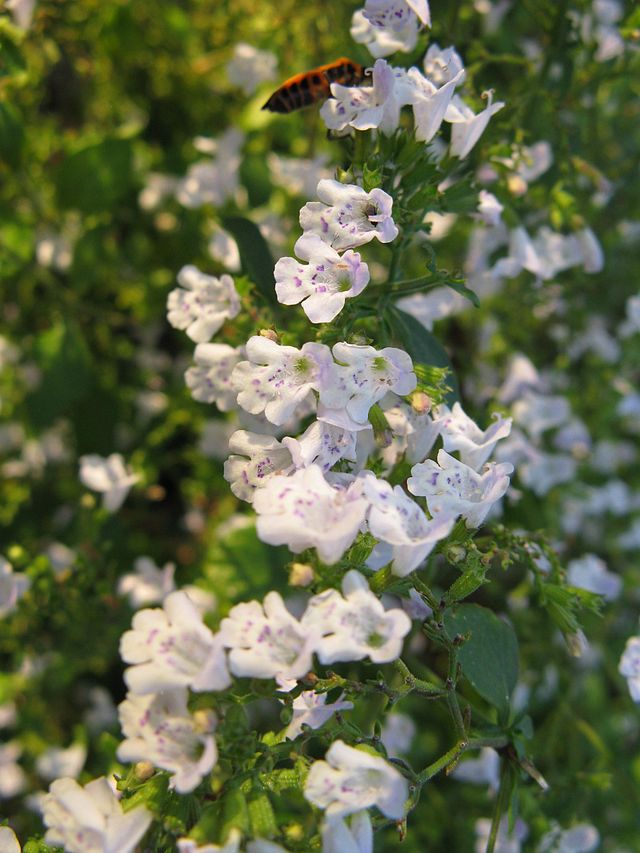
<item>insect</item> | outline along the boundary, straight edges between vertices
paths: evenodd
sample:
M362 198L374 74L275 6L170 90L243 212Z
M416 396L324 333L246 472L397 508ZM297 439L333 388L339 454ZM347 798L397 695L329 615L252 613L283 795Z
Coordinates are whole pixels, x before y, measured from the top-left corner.
M318 102L330 96L330 84L336 82L345 85L357 85L363 81L365 76L365 68L347 58L343 57L335 61L296 75L286 80L270 97L262 108L276 113L288 113Z

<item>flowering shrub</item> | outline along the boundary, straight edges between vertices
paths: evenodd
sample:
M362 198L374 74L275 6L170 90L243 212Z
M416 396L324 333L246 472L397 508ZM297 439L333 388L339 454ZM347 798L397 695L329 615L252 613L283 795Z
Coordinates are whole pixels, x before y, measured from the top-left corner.
M1 230L5 332L0 340L2 519L6 532L0 563L0 641L5 665L0 683L1 853L180 851L370 853L374 850L583 851L636 849L640 703L638 391L640 355L638 124L635 119L640 15L621 0L584 0L538 5L464 0L430 9L427 0L366 0L364 6L279 4L137 4L11 0L0 17L3 87L0 99ZM349 55L367 68L361 85L332 81L329 98L303 112L277 116L259 109L278 78ZM306 42L312 56L291 53Z

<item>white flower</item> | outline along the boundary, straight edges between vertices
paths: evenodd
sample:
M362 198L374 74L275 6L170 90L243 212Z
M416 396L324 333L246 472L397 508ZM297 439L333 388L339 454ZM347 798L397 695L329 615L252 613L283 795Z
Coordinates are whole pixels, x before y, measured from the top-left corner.
M292 196L308 197L316 192L317 185L320 180L332 178L333 170L327 167L327 156L323 153L312 158L284 157L272 152L267 155L267 160L273 182L284 189Z
M84 744L76 743L65 749L57 747L50 747L36 759L36 769L39 775L47 781L52 781L57 778L64 777L77 778L85 763L87 755L87 749Z
M0 829L0 853L21 853L21 848L18 840L13 830L7 826L2 826Z
M278 301L286 305L300 304L309 320L314 323L326 323L334 319L344 306L346 299L356 296L363 291L369 281L369 269L358 253L348 250L341 256L316 234L306 233L297 241L294 250L297 256L308 262L304 264L291 257L281 258L275 265L275 288Z
M408 462L415 463L423 461L431 450L440 432L440 426L438 421L434 420L428 411L419 412L411 405L390 395L390 400L385 399L380 403L392 432L392 441L388 448L382 449L382 456L388 464L393 464L403 454Z
M438 44L434 43L429 46L423 61L424 72L427 78L435 85L440 87L458 77L459 73L464 71L464 67L460 56L452 46L441 50ZM464 77L459 78L460 82L464 82Z
M514 404L513 409L514 420L523 427L534 440L539 440L543 433L550 429L559 427L567 422L571 416L571 410L568 400L561 396L554 396L539 394L529 390Z
M378 351L372 347L340 342L331 349L336 363L320 390L320 401L322 405L318 418L353 430L366 423L371 406L383 398L389 390L401 396L407 395L415 389L417 382L410 356L402 350L390 347ZM340 418L341 411L345 415Z
M386 718L381 731L380 739L390 757L397 757L409 753L413 739L416 733L416 727L414 722L408 715L397 712L391 712Z
M446 451L459 451L461 461L475 470L479 470L491 454L497 442L510 434L512 418L504 419L498 412L492 415L494 422L483 432L474 421L465 413L459 402L455 402L451 410L446 406L442 406L438 409L437 418L443 442L443 446Z
M626 304L626 319L618 328L619 337L627 338L640 332L640 294L628 298Z
M584 823L575 825L569 829L563 830L557 825L541 839L540 844L536 849L536 853L591 853L597 849L600 843L600 836L598 830L592 825Z
M454 94L456 86L460 84L464 78L464 71L460 70L454 77L438 87L429 79L420 73L417 68L410 68L404 81L404 88L405 101L411 104L413 109L415 125L415 135L417 140L427 142L431 141L442 124Z
M365 45L374 58L387 56L398 51L407 53L412 51L417 43L420 23L415 15L406 19L405 26L400 30L385 29L373 25L364 15L364 10L360 9L354 12L351 23L350 32L351 36L354 41Z
M176 197L179 203L188 208L196 208L206 204L211 204L216 207L222 206L226 200L234 196L239 186L239 169L241 162L241 150L244 140L243 133L231 127L216 140L199 138L194 141L196 149L215 156L207 160L202 160L190 166L185 177L179 180L176 192Z
M477 208L479 217L485 224L493 227L499 225L501 221L501 215L504 207L493 194L485 190L480 190L478 198L478 204Z
M324 345L310 342L304 344L300 350L290 346L282 346L262 336L252 336L246 344L247 361L240 361L233 370L231 381L238 393L236 402L246 411L254 415L264 412L268 420L277 425L282 425L293 416L297 408L309 398L313 389L319 389L324 375L330 369L332 361L329 348Z
M110 512L115 512L121 507L131 487L139 481L140 477L127 468L122 455L115 453L106 458L96 454L84 455L80 457L80 479L83 485L91 490L103 493L103 507Z
M574 233L582 251L582 265L584 270L589 273L598 273L604 268L604 254L600 243L591 228L587 227Z
M255 601L241 603L232 608L227 618L222 620L220 631L225 646L229 649L229 665L233 674L240 677L298 679L309 671L317 638L317 631L294 617L286 608L280 595L274 591L266 595L263 604Z
M531 361L524 354L516 353L510 358L507 374L499 392L498 399L503 403L508 404L521 397L529 390L541 390L542 382L539 373Z
M84 721L91 732L95 734L102 732L112 727L117 720L117 710L110 693L105 688L98 686L94 686L88 691L89 707L84 716Z
M242 833L236 828L232 828L229 833L225 842L222 846L215 844L207 844L200 846L194 840L187 838L181 838L177 840L178 853L239 853L242 837Z
M455 156L461 159L465 159L478 141L486 128L492 116L505 106L504 102L493 103L493 96L491 91L482 95L487 97L487 106L484 110L477 114L456 95L451 100L444 119L452 124L450 151L451 156Z
M187 692L186 688L166 690L156 695L135 695L130 693L119 706L119 717L125 739L117 749L118 759L124 762L149 761L155 766L172 772L169 787L180 793L186 793L193 790L211 770L217 761L217 748L211 732L214 726L214 720L211 714L192 717L187 709ZM200 718L205 719L204 726Z
M237 391L233 387L231 380L231 375L235 367L243 357L245 350L241 347L232 347L226 344L204 343L196 346L194 354L195 365L187 369L185 376L185 380L195 400L206 403L215 403L219 410L225 412L236 408Z
M399 232L392 218L393 198L377 187L367 193L362 187L342 184L334 180L321 180L317 187L318 202L309 202L300 210L300 224L305 232L312 231L337 250L351 249L369 242L375 238L384 243L390 242L396 238Z
M326 761L317 761L312 764L305 786L304 795L312 804L326 811L327 818L344 817L375 805L388 818L399 820L404 816L404 805L408 796L407 780L395 768L381 757L349 746L339 739L333 743L326 754Z
M357 433L331 424L315 420L299 438L285 437L281 443L289 450L295 468L304 468L314 464L320 467L325 475L341 458L352 462L356 462L356 443Z
M12 612L16 609L19 600L29 588L31 583L30 579L23 573L13 573L13 568L9 562L0 555L0 617L5 616Z
M457 765L451 774L456 780L482 785L488 785L492 791L498 791L500 779L500 757L494 749L486 747L480 750L479 758L465 758Z
M478 473L449 455L446 451L440 450L436 462L430 460L412 467L412 475L407 482L407 487L412 494L426 496L429 511L434 515L441 513L460 515L466 519L467 527L480 527L494 503L506 493L510 481L508 475L514 470L510 463L488 463L482 473Z
M222 265L231 272L236 273L240 272L241 268L241 260L238 245L232 235L218 225L213 225L207 248L211 257Z
M612 601L619 597L622 587L622 578L608 570L605 562L594 554L585 554L583 557L569 561L567 568L567 581L570 585L602 595L608 600Z
M134 665L127 669L124 676L128 687L133 693L144 694L186 686L195 691L222 690L229 686L230 681L220 634L214 635L203 622L201 613L186 592L178 591L167 596L161 609L146 609L135 614L131 629L121 637L120 652L124 661Z
M62 234L57 234L50 232L45 232L38 237L36 243L36 257L38 264L46 268L51 268L65 273L71 266L73 259L73 247L69 239Z
M315 730L321 728L336 712L353 709L353 703L343 700L343 693L334 703L326 704L327 697L326 693L319 694L311 690L304 691L293 700L292 706L293 716L285 731L285 737L293 740L301 734L303 725L306 725Z
M455 520L453 515L440 515L430 522L420 506L405 493L401 486L392 487L388 482L371 476L365 480L365 495L372 502L368 519L370 532L381 542L390 546L386 562L392 560L392 573L403 577L418 568L437 544L451 532Z
M277 69L277 57L269 51L260 50L244 42L240 42L235 45L232 58L227 64L226 69L228 79L233 84L241 88L246 95L251 95L261 83L270 81L275 78Z
M232 454L224 464L224 478L229 482L232 493L241 500L252 502L256 490L263 487L270 477L280 474L286 474L293 466L291 452L275 438L238 429L229 440L229 449Z
M352 815L348 821L336 817L328 818L323 822L321 830L322 840L322 853L373 853L373 832L368 811L362 810Z
M134 572L123 576L119 580L117 590L119 595L128 597L130 605L135 609L148 605L162 602L166 596L175 590L174 578L175 564L167 562L161 570L149 556L140 556L134 562Z
M18 763L18 760L22 753L22 746L16 741L11 741L6 743L0 744L0 799L5 799L14 797L23 792L26 788L28 783L27 778L25 773Z
M165 199L174 195L179 185L179 179L175 177L158 173L148 173L145 178L145 184L138 197L138 203L143 210L150 211L156 210L162 203Z
M430 27L431 21L429 5L427 0L365 0L364 15L374 26L399 32L403 30L407 21L414 16L419 20L421 24Z
M338 83L331 83L331 96L319 111L328 129L342 131L348 126L360 131L376 128L386 135L391 135L398 129L401 108L406 101L401 81L407 74L401 69L393 69L384 59L380 58L375 61L372 73L372 86L344 86Z
M259 538L272 545L286 544L295 554L314 546L323 562L330 564L335 563L354 540L364 520L368 504L361 494L361 483L357 482L346 488L336 487L328 483L318 465L312 465L287 477L275 476L254 496L254 507L259 516L256 524Z
M324 634L315 646L320 663L329 664L341 661L356 661L368 657L375 663L386 663L397 659L401 653L404 638L411 628L411 621L405 612L398 607L387 611L375 594L370 591L367 581L358 571L350 570L342 580L342 596L335 590L328 590L311 598L305 612L304 623L318 628Z
M197 343L207 343L222 326L226 320L237 316L240 310L240 299L231 276L224 274L219 278L205 274L192 265L181 267L177 277L180 286L169 293L167 303L169 323L175 328L185 330L189 338Z
M48 828L45 838L46 843L55 847L63 847L67 853L131 853L150 825L153 815L143 807L137 807L124 813L118 800L106 778L100 777L82 787L72 779L64 778L54 781L42 803L43 819Z
M629 690L632 698L634 702L640 703L640 636L635 636L628 639L619 663L619 673L626 677Z
M5 0L5 8L9 10L17 27L23 30L28 30L31 25L37 0Z

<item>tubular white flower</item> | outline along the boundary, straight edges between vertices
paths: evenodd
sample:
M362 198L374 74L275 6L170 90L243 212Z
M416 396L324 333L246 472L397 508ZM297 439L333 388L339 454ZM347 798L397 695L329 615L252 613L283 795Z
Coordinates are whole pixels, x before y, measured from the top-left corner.
M304 468L314 464L319 466L325 475L341 458L356 463L356 443L357 433L322 421L314 421L299 438L285 437L281 442L289 451L294 464L296 468Z
M432 449L440 432L440 425L438 421L433 419L428 411L418 412L410 405L404 401L389 395L389 402L386 398L380 403L392 432L392 443L382 451L382 456L388 464L394 464L403 453L407 461L413 464L423 461Z
M374 26L398 32L403 30L408 20L414 16L418 19L421 24L430 27L431 21L429 5L427 0L365 0L364 15Z
M404 814L404 805L408 796L408 784L399 771L381 757L349 746L339 739L332 744L325 756L326 760L313 762L305 786L304 795L314 805L325 810L328 819L343 817L376 805L384 816L398 821Z
M106 778L101 776L82 787L76 781L66 778L58 779L51 784L49 792L42 800L43 821L48 828L44 842L55 847L62 847L69 853L131 853L151 823L152 815L145 807L137 807L125 813Z
M374 58L384 57L399 51L407 53L412 51L417 43L420 27L420 23L415 15L407 19L405 25L400 31L390 30L374 26L364 15L364 10L360 9L353 13L350 29L351 36L356 43L364 44Z
M429 510L433 516L444 513L448 515L461 515L466 521L468 527L478 527L482 524L493 504L505 494L509 486L513 465L506 463L488 463L482 473L478 473L449 455L445 450L440 450L436 462L430 460L412 467L412 475L407 482L407 487L412 494L426 497Z
M504 102L493 103L493 94L489 91L487 101L487 107L476 115L469 106L465 104L459 96L454 95L445 115L445 121L452 123L450 154L463 159L467 157L484 132L492 116L505 106Z
M498 441L509 436L511 430L512 418L503 418L498 412L492 415L494 422L484 432L479 428L475 421L465 413L459 402L455 402L451 410L445 405L438 408L437 417L444 448L447 452L459 451L461 461L475 470L479 470L489 457Z
M133 629L127 632L121 637L120 652L124 661L133 665L125 671L125 681L132 693L147 694L188 686L195 691L222 690L229 686L230 680L221 638L219 634L214 635L203 622L201 613L185 591L170 593L164 601L163 609L146 609L135 614L132 624Z
M162 602L166 596L175 590L174 577L175 563L167 563L161 570L149 556L137 557L134 563L134 572L122 576L119 580L117 590L119 595L127 597L132 607L136 609L148 605Z
M323 693L319 694L312 690L301 692L294 700L291 706L293 713L292 718L285 731L285 737L293 740L301 734L303 725L308 726L314 730L322 727L336 712L353 709L353 703L343 700L343 693L334 703L326 704L327 694ZM287 691L295 687L296 681L287 682L281 681L280 685L281 689Z
M329 129L341 131L348 127L361 131L377 128L386 135L391 135L398 129L401 108L407 101L403 98L405 87L401 84L407 73L402 69L394 69L384 59L378 58L374 65L372 75L372 86L346 86L336 83L331 84L331 98L325 102L320 111L321 116Z
M373 831L368 811L363 810L353 814L348 822L340 818L327 818L323 823L321 828L322 842L322 853L373 853Z
M226 273L219 278L207 275L192 265L182 267L178 274L177 279L180 286L169 293L167 303L169 323L175 328L185 330L188 337L197 343L206 343L222 326L226 320L237 316L240 310L240 298L236 291L232 277Z
M633 702L640 703L640 636L636 636L628 638L623 654L620 659L618 671L627 679L628 686Z
M282 346L262 336L252 336L246 344L246 353L249 360L240 362L233 370L231 381L238 393L237 402L245 411L255 415L263 412L270 422L277 425L282 425L293 416L297 408L309 398L313 389L318 390L321 386L324 376L332 366L331 353L326 345L306 342L300 350L290 346Z
M279 474L287 474L293 467L292 456L287 447L273 437L242 430L235 431L229 441L229 449L232 454L224 464L224 478L229 482L232 493L241 500L252 502L256 490L264 486L268 479Z
M299 679L309 671L317 638L317 631L311 630L289 613L277 591L266 594L263 605L256 601L241 603L232 608L227 618L221 620L220 633L224 644L229 650L229 666L234 675L241 677L264 678Z
M121 507L131 487L139 481L140 477L126 467L122 455L115 453L106 458L94 454L80 456L80 479L83 485L88 488L103 494L103 507L110 512L115 512Z
M411 629L411 621L405 612L398 607L386 611L377 596L370 591L367 581L358 571L350 570L342 580L342 595L332 589L311 597L303 621L307 625L315 627L323 634L316 647L318 658L324 664L346 661L356 661L368 657L375 663L386 663L397 659L401 652L404 638Z
M351 249L371 241L375 238L384 243L390 242L396 238L399 232L392 218L393 198L378 187L367 193L361 186L340 184L337 180L324 180L318 182L317 193L320 202L308 202L300 211L300 224L305 232L313 231L336 250Z
M439 87L435 85L416 68L411 68L407 73L404 83L405 97L404 102L412 105L414 115L416 139L426 142L430 142L438 131L444 119L454 94L456 88L463 81L465 72L461 70L451 79Z
M168 690L156 695L129 695L118 707L121 726L125 739L118 748L117 755L122 762L149 761L155 766L173 773L168 786L180 793L191 792L213 768L217 760L217 748L211 732L214 726L214 718L210 715L207 720L207 731L202 731L198 721L190 715L187 706L187 688Z
M362 485L359 480L344 489L328 483L318 465L311 465L287 477L275 476L254 496L254 507L259 516L257 522L258 537L269 544L277 545L286 544L294 554L315 546L321 559L328 564L335 563L355 539L365 518L368 502L362 496Z
M464 82L464 76L459 77L460 72L464 72L464 66L461 58L453 47L441 49L438 44L434 43L429 46L423 61L424 72L427 78L436 86L441 87L458 77L459 83Z
M226 71L229 81L243 90L246 95L251 95L261 83L270 81L275 78L277 70L277 57L269 51L260 50L249 44L240 42L235 45L232 58L226 65Z
M411 393L415 389L417 382L410 356L401 349L388 347L378 351L372 347L343 343L335 344L332 351L337 363L320 389L320 402L322 406L317 418L349 428L352 422L356 424L366 424L370 407L383 398L389 390L401 396ZM344 424L340 424L339 412L345 412Z
M13 567L4 557L0 556L0 617L5 616L12 612L16 609L19 600L29 588L31 583L30 579L24 573L13 573Z
M566 397L540 394L533 391L527 391L513 406L514 419L536 441L540 439L543 433L550 429L556 428L568 422L571 416L571 407Z
M437 543L448 536L454 525L455 519L453 515L439 514L434 520L429 521L420 506L405 493L401 486L392 487L388 482L371 476L365 479L364 491L371 504L368 520L370 533L382 542L391 546L392 572L397 575L403 577L416 569L431 552Z
M342 257L316 234L306 233L297 241L294 250L297 256L310 263L304 264L291 257L281 258L275 265L275 288L278 300L283 304L292 305L299 303L312 323L323 323L332 321L342 309L347 298L351 298L361 293L369 282L369 270L359 254L348 249Z
M220 411L227 412L237 407L237 392L231 384L231 374L244 355L244 347L232 347L226 344L208 343L197 344L194 354L195 365L187 369L185 373L185 381L195 400L206 403L215 403Z

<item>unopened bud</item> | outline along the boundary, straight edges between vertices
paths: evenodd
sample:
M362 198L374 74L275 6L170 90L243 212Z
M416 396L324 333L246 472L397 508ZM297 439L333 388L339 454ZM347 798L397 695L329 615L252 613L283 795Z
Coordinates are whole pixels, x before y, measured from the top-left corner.
M154 765L149 761L145 760L136 763L134 767L135 776L139 781L143 782L150 778L154 774L155 770Z
M276 331L272 329L262 329L258 331L259 336L260 336L277 343L279 342L279 337Z
M511 175L507 181L507 187L511 194L517 197L521 197L527 192L528 186L527 182L519 175Z
M199 733L203 734L212 732L216 728L217 719L215 714L212 710L206 709L201 709L194 712L193 717L195 730Z
M564 637L570 654L574 657L581 657L588 647L588 642L583 630L578 630L577 632L569 634L570 633L565 634Z
M420 391L416 391L411 394L410 399L411 406L414 411L419 414L423 414L427 413L431 410L432 404L430 397L425 393Z
M295 562L291 564L289 579L290 585L300 587L307 587L314 581L314 574L312 566L303 563Z
M451 545L446 551L446 557L449 562L453 564L457 564L463 561L466 557L467 553L465 548L459 545Z

